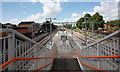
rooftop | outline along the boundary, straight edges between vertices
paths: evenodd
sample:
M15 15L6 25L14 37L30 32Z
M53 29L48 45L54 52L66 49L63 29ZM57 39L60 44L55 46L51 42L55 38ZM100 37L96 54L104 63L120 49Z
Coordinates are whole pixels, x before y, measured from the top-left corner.
M23 22L19 23L19 25L22 24L31 24L36 22L33 21L29 21L27 22Z

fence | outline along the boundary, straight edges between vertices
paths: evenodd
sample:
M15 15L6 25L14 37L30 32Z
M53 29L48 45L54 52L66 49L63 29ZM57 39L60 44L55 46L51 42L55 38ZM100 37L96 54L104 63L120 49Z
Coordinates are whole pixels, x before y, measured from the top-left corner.
M94 68L96 68L102 70L109 70L107 71L112 70L116 70L114 71L120 70L120 58L119 60L120 56L120 45L119 47L120 43L120 30L117 31L109 35L102 39L95 42L91 44L88 44L86 48L82 48L80 44L80 46L76 45L78 44L74 45L74 48L77 48L78 52L79 52L81 57L79 57L82 63L85 64L89 65L88 66L84 65L83 65L83 69L86 70L95 70ZM75 42L70 42L73 44L75 44ZM90 66L93 67L93 68L87 67ZM74 52L77 50L72 51Z
M38 43L32 40L18 32L12 29L0 29L1 34L3 32L5 32L8 36L0 38L1 45L2 43L0 50L1 48L0 53L0 62L1 60L0 64L1 62L0 66L1 65L14 58L29 58L42 57L42 56L46 57L46 55L51 55L46 53L46 52L50 51L46 48L45 47L44 45L49 41L50 37L48 36ZM37 64L35 60L25 59L27 60L16 60L3 68L2 71L15 70L35 70L37 68L35 64ZM47 54L43 54L41 57L41 53L45 53ZM47 62L49 62L48 60ZM43 63L45 63L44 61Z

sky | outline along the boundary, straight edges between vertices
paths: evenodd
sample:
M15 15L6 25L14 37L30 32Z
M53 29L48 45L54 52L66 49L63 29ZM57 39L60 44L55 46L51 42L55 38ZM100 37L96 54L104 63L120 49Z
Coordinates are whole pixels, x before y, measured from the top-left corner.
M83 17L86 13L90 13L92 15L96 13L97 12L104 16L104 20L107 21L111 20L118 19L118 0L110 2L100 2L102 1L94 2L70 2L67 0L64 1L66 2L61 2L58 0L54 2L55 1L49 0L31 0L27 2L21 2L23 1L17 2L14 1L10 2L2 2L2 10L1 8L2 16L2 21L0 22L5 23L9 23L16 24L16 25L21 22L24 21L34 21L40 23L46 20L44 19L46 18L50 18L48 17L56 18L55 22L56 21L63 22L73 22L77 21L80 17Z

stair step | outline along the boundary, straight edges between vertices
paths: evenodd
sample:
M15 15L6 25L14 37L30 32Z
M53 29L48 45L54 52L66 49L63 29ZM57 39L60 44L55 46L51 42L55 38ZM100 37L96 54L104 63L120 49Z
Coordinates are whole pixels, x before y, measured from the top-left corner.
M51 72L58 71L60 72L61 70L62 72L64 71L67 72L65 71L70 71L68 72L73 71L82 71L80 67L76 58L72 58L68 59L67 58L59 59L55 58L57 59L54 59L53 65L51 71Z

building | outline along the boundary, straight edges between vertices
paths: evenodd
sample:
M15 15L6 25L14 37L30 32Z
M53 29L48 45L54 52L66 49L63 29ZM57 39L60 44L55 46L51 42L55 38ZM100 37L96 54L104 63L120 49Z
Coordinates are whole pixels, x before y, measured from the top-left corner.
M104 29L109 29L111 27L109 25L105 24L104 25Z
M31 37L36 34L40 32L41 28L40 24L38 23L33 22L35 21L31 21L27 22L22 22L18 24L18 28L16 30L21 33L24 34L28 34L26 35Z
M40 28L40 24L38 23L33 22L35 21L30 21L28 22L23 22L19 23L18 27L22 27L20 28L24 27L28 27L27 28L29 27L30 28L34 27L32 28L35 29Z
M31 27L33 23L36 23L34 21L31 21L27 22L23 22L19 23L18 27Z
M1 22L0 24L0 28L6 28L6 26L4 26Z
M11 28L27 36L28 37L32 38L34 35L34 38L36 34L41 33L41 29L42 30L40 24L38 23L33 22L35 21L31 21L27 22L22 22L17 25L19 26L17 26L13 24L8 23L4 24L0 23L0 28ZM1 36L0 37L4 37L7 36L5 32L2 32ZM44 31L42 31L42 32L43 32Z
M15 24L7 23L3 25L7 27L5 28L15 28L17 26Z
M1 33L0 34L0 38L3 37L7 36L8 35L4 32L3 32ZM5 28L7 27L5 26L4 26L1 22L0 25L0 29Z

